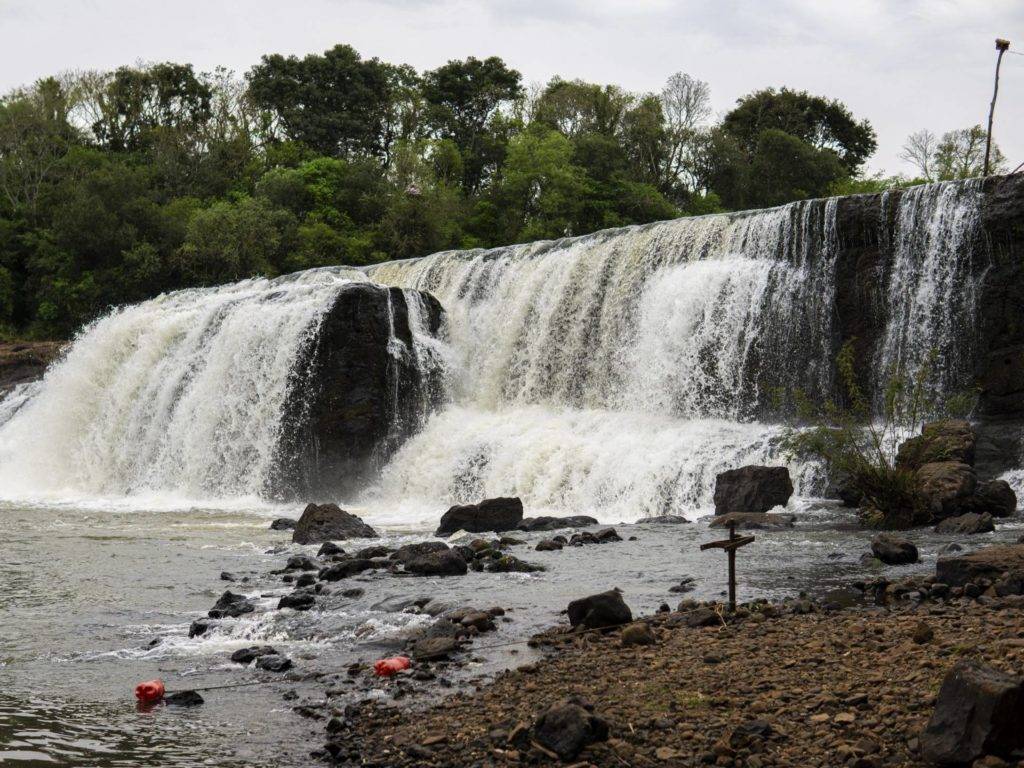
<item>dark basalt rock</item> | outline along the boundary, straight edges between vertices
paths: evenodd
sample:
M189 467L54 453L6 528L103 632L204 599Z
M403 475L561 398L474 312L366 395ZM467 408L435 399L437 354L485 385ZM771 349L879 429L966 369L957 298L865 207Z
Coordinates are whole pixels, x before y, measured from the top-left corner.
M942 534L959 534L968 535L991 532L995 530L992 516L987 513L980 514L972 513L967 513L959 516L943 519L935 528L935 532Z
M469 570L465 559L456 552L447 548L444 550L428 552L406 560L403 565L406 572L424 576L435 576L464 575Z
M919 557L917 548L911 541L889 534L879 534L871 542L872 554L882 562L889 565L896 565L916 563Z
M341 287L333 306L327 311L313 340L294 363L293 383L287 396L279 453L281 457L272 489L277 495L288 498L315 493L338 497L348 496L372 479L403 441L416 431L443 396L443 370L433 359L422 359L414 349L410 312L419 312L426 332L442 338L444 312L437 300L425 292L386 287L371 283L354 282Z
M552 539L544 539L535 546L535 551L557 551L562 549L564 545L562 542L559 542Z
M592 708L575 699L569 699L554 705L539 716L533 726L533 736L535 741L547 750L556 754L562 760L567 762L575 759L584 748L591 744L607 740L609 731L607 722L592 713Z
M486 571L495 573L516 572L527 573L547 570L542 566L528 563L510 555L506 555L490 561L485 567Z
M980 514L988 514L997 518L1011 517L1016 511L1017 499L1015 492L1005 480L994 480L979 485L968 506L972 512Z
M239 649L231 654L231 661L239 664L248 665L258 658L269 655L275 655L279 652L271 646L266 645L262 646L253 646Z
M290 518L277 518L269 526L270 530L276 530L281 531L288 530L292 530L296 527L297 521Z
M435 535L440 536L448 536L460 530L471 532L499 532L516 529L523 519L523 505L519 498L500 497L485 500L473 505L453 506L443 515Z
M793 492L793 487L789 474L788 468L751 465L717 474L714 498L716 515L739 512L748 513L765 513L776 506L785 506Z
M315 596L313 593L304 591L297 591L283 597L279 600L278 609L288 608L299 611L311 610L315 605Z
M936 567L936 580L952 587L961 587L984 578L994 581L1009 572L1024 571L1024 544L987 547L964 555L951 557L939 557Z
M303 555L295 555L288 558L284 571L291 571L296 570L305 571L317 571L322 567L320 563L311 557Z
M305 509L297 524L292 537L293 542L301 544L310 544L356 538L377 538L376 531L356 516L341 509L336 504L330 503L319 505L310 503Z
M284 672L291 668L293 664L290 659L276 654L260 656L256 661L256 667L262 670L272 672Z
M546 516L523 518L518 525L519 530L530 532L547 531L587 527L597 525L598 521L593 517L582 515L577 516L557 517Z
M255 606L246 597L226 590L208 613L208 617L216 619L228 617L231 618L236 618L246 613L254 612Z
M687 518L677 515L659 515L657 516L647 517L636 520L637 524L644 524L667 525L686 524L690 522Z
M317 558L332 557L346 554L345 550L333 542L327 541L320 548L317 553Z
M416 558L429 553L444 551L449 549L448 545L442 542L427 541L404 545L391 555L390 558L404 564L408 560Z
M321 570L318 575L318 578L323 581L338 581L355 575L371 569L375 567L372 561L365 559L357 559L353 558L340 561Z
M200 694L193 690L185 690L167 694L163 700L166 705L171 706L191 707L203 705L204 700Z
M567 613L571 626L575 628L580 625L588 629L603 628L629 623L633 618L631 611L624 601L621 594L616 588L608 591L572 601L568 604Z
M205 619L197 619L191 623L189 628L188 637L191 638L204 635L213 626L215 626L215 623Z

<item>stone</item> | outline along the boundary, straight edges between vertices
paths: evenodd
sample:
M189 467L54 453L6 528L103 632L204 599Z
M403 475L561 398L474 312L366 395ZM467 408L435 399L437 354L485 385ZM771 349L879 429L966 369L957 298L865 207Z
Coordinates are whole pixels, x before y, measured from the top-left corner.
M376 567L371 560L351 558L342 560L319 571L318 578L323 581L338 581Z
M459 650L459 643L455 637L447 636L427 637L416 642L413 647L412 654L414 658L424 661L443 659L448 657Z
M533 726L533 738L538 744L564 761L574 760L587 745L608 740L608 723L575 700L565 700L554 705L538 717Z
M294 529L292 541L299 544L311 544L355 538L376 538L377 532L357 517L341 509L337 504L329 503L319 505L310 503L305 509Z
M1024 747L1024 680L975 661L961 659L946 676L940 688L932 715L920 739L922 755L928 761L941 764L958 764L969 763L984 755L1008 756Z
M286 571L294 570L309 571L318 571L322 566L316 559L303 555L296 555L288 558L285 568Z
M341 591L341 596L347 598L357 598L362 597L365 593L365 589L356 587L358 588L351 588Z
M345 550L336 544L330 541L328 541L323 543L317 553L317 558L342 556L346 554Z
M523 573L539 572L546 570L543 566L526 562L510 555L506 555L490 561L485 567L485 571L496 573L516 572Z
M262 656L256 659L256 667L261 670L278 673L286 671L293 666L292 661L286 657L275 654L271 654Z
M1017 504L1017 496L1006 480L993 480L978 486L974 496L968 504L971 511L977 513L986 513L998 518L1010 517L1016 512Z
M1003 574L1013 571L1024 571L1024 545L1020 544L987 547L964 555L939 558L936 565L936 580L952 587L963 587L967 584L985 578L994 581L1000 578Z
M214 623L205 619L197 619L191 623L189 628L188 637L191 638L204 635L214 624Z
M282 609L288 608L298 611L303 611L312 609L315 605L315 598L314 593L303 591L294 592L284 596L279 600L277 608Z
M460 530L471 532L501 532L509 530L516 530L523 519L523 505L518 497L500 498L483 500L479 504L453 506L443 515L435 535L440 536L447 536Z
M242 595L234 593L230 591L225 591L208 613L209 618L236 618L246 613L254 612L255 608L251 601Z
M456 552L446 547L444 550L436 550L408 559L404 562L404 568L406 572L423 576L438 576L463 575L467 573L468 567L465 559Z
M268 645L262 646L252 646L236 650L230 656L231 661L240 664L247 665L259 658L265 656L278 654L276 649Z
M945 420L925 424L922 429L922 434L904 441L898 448L896 462L897 466L915 471L926 464L941 462L955 462L973 466L977 436L971 424L964 420Z
M495 629L494 616L487 612L477 611L464 615L459 624L464 627L474 627L481 632L493 631Z
M649 626L644 622L636 622L625 627L621 632L620 642L623 647L627 647L641 645L645 646L654 644L655 640L654 636Z
M409 560L431 553L443 551L450 549L448 545L442 542L432 541L426 541L401 546L397 551L390 555L391 559L403 564Z
M520 530L529 532L550 531L563 529L582 528L597 525L598 521L593 517L582 515L574 516L558 517L544 516L529 518L523 518L516 528Z
M535 548L536 551L557 551L563 549L564 545L560 542L550 539L544 539L537 544Z
M785 506L794 491L788 468L750 465L718 474L716 480L714 499L716 515L738 512L751 513L765 513L777 506Z
M966 463L950 461L923 464L916 470L915 479L917 494L924 509L936 520L957 515L968 510L970 501L977 487L977 479L973 469Z
M966 513L961 515L941 520L935 528L935 532L941 534L954 534L969 535L994 532L994 524L992 515L988 513Z
M911 637L915 643L921 645L930 643L934 638L934 630L925 621L919 621L914 628Z
M171 706L190 707L203 705L204 701L203 697L197 692L193 690L184 690L170 693L164 696L163 700L166 705Z
M679 607L680 612L684 612L683 623L687 626L693 628L716 626L722 625L722 619L717 612L709 608L703 607L694 610L684 611L682 603Z
M287 518L276 518L269 526L270 530L282 531L287 530L293 530L296 526L297 522L295 519Z
M572 627L581 626L588 629L604 628L621 625L631 622L633 618L632 612L624 601L619 590L615 589L572 601L568 604L567 614Z
M729 513L715 516L708 525L712 528L728 528L730 524L734 524L739 529L776 529L793 527L796 517L788 514L746 513Z
M686 524L690 522L688 519L682 516L668 514L641 518L635 522L637 524L660 525L669 525Z
M916 563L919 558L917 547L911 541L889 534L884 533L876 535L871 543L872 554L886 565L896 565Z

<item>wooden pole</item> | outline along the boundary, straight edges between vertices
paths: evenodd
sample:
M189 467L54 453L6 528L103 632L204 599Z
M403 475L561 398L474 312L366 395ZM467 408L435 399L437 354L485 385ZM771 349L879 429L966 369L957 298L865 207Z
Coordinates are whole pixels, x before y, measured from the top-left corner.
M1005 53L1010 47L1009 41L1002 39L996 39L995 44L998 51L997 64L995 74L994 90L989 112L983 175L987 177L989 175L994 113L998 93L1001 62Z

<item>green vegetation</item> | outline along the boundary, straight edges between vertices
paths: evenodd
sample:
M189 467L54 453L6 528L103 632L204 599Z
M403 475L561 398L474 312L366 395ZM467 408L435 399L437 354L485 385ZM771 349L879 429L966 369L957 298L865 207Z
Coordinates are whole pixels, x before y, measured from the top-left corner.
M597 229L737 208L770 205L847 190L872 191L895 182L861 177L862 165L875 148L874 131L838 102L785 89L752 93L714 125L708 85L685 74L672 75L661 93L630 93L618 87L554 78L544 87L524 89L520 74L497 58L456 60L424 73L361 55L345 44L319 55L266 56L241 79L224 70L197 74L190 65L164 63L50 77L0 98L0 336L64 337L111 307L169 290L341 263L357 265L422 255L447 248L481 247L588 233Z

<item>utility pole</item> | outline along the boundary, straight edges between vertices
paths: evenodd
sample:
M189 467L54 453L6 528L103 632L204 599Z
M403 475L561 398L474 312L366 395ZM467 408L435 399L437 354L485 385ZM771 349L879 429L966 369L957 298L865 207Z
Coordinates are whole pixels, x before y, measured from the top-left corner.
M987 177L989 175L994 113L998 92L1000 67L1004 54L1010 47L1010 41L1003 39L996 39L995 44L998 52L994 90L989 113L983 175Z

